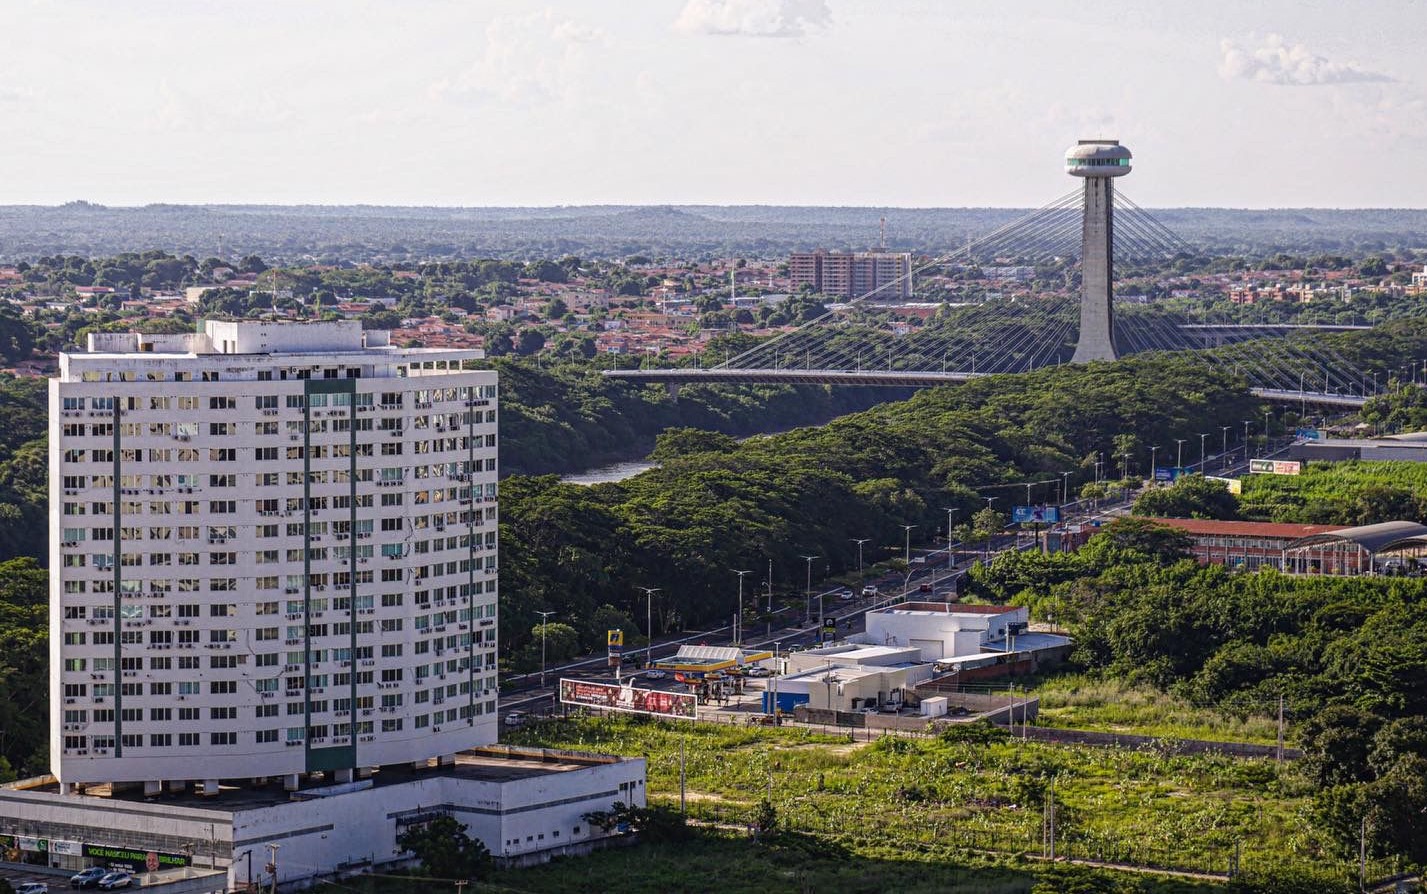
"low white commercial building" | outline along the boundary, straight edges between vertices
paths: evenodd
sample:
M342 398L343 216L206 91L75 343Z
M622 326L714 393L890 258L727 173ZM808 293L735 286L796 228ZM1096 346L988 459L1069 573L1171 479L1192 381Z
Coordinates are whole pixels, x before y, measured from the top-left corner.
M162 869L188 867L217 870L215 890L232 890L250 882L269 883L273 875L264 868L274 862L279 885L299 885L319 877L356 873L410 860L395 842L405 830L444 815L454 816L502 862L520 864L586 851L609 836L582 818L590 812L609 809L615 802L645 806L645 760L545 750L489 747L460 752L451 764L383 768L365 780L288 792L281 784L225 786L208 798L184 790L145 798L140 787L92 788L85 794L62 794L53 776L0 785L0 835L35 843L34 852L46 854L48 865L73 871L89 865L124 866L143 873L148 862Z
M919 650L922 662L933 662L952 657L978 654L989 641L1015 637L1028 627L1028 610L1024 607L928 602L909 602L866 613L866 631L857 640L876 645L913 647Z

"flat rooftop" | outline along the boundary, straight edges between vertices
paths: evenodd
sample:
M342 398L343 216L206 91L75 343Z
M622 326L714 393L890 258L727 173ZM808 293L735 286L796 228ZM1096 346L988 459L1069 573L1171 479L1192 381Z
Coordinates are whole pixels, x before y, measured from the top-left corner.
M579 752L490 745L457 753L454 765L437 766L433 761L418 770L404 764L379 769L367 780L358 780L350 784L319 783L305 785L295 793L286 792L280 778L267 785L222 782L218 795L204 797L189 789L145 798L141 785L124 786L116 790L107 785L86 786L83 797L111 799L117 802L160 804L230 813L266 808L294 800L308 800L351 790L369 781L374 789L442 776L497 783L502 783L580 770L592 766L624 762L622 757ZM60 799L58 782L52 777L39 777L8 784L7 789L51 794Z
M900 613L917 613L961 615L996 615L1015 612L1023 608L1019 606L1003 605L985 605L937 602L907 602L869 613L893 614Z

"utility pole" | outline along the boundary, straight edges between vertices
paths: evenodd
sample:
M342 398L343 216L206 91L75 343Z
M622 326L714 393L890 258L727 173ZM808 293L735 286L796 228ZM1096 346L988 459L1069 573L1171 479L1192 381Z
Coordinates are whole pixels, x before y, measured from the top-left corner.
M1367 848L1367 831L1368 825L1366 814L1361 818L1360 833L1359 872L1360 891L1366 891L1367 872L1366 868Z
M744 626L743 609L744 577L752 572L747 570L739 571L737 570L733 572L738 575L739 584L737 622L734 640L734 645L741 645Z
M1206 459L1205 444L1205 440L1209 435L1205 433L1200 433L1199 436L1201 444L1200 473L1201 475L1205 473L1205 463Z
M271 894L276 894L278 881L278 851L282 845L272 843L268 843L264 845L268 849L270 856L266 868L271 877Z
M853 538L850 540L856 544L858 552L858 570L859 580L861 580L864 566L863 561L863 547L865 543L870 542L870 538Z
M1284 744L1284 695L1280 693L1278 699L1277 726L1277 737L1276 760L1280 766L1283 760Z
M1152 481L1154 480L1155 458L1159 448L1157 445L1151 447L1150 477Z
M905 540L905 553L904 560L910 569L910 531L919 525L904 525L900 526L904 528Z
M652 643L653 639L652 620L652 595L661 589L638 586L634 588L644 591L646 598L646 626L648 639L646 650L645 668L652 666Z
M1177 447L1176 460L1176 469L1183 468L1182 457L1182 446L1186 439L1175 439Z
M811 561L821 557L816 555L803 555L799 557L806 559L806 567L805 602L805 618L811 618Z
M1228 465L1227 452L1227 432L1231 426L1221 426L1221 469L1227 469Z
M680 810L681 814L686 813L686 766L685 743L688 734L686 734L680 738Z
M553 611L537 611L536 613L542 616L541 633L541 661L540 686L543 688L546 682L546 636L549 616L556 613Z

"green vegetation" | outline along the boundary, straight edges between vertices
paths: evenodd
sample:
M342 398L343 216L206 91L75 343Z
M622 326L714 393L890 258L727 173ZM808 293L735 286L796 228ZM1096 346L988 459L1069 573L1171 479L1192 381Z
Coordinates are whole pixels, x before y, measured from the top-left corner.
M1245 480L1240 510L1245 517L1272 521L1320 524L1360 525L1395 520L1420 521L1427 517L1427 464L1406 462L1349 462L1309 464L1298 476L1264 475L1250 476Z
M800 555L824 556L812 569L815 575L857 568L851 538L873 538L867 562L890 557L874 544L903 545L903 524L918 525L919 535L944 539L948 506L966 521L985 507L980 490L1002 497L1000 508L1021 500L1019 482L1035 481L1033 499L1053 499L1061 470L1074 470L1081 481L1094 477L1095 456L1113 451L1116 436L1129 431L1157 441L1199 425L1235 422L1258 406L1230 374L1210 372L1166 356L1099 365L1055 368L1019 376L998 376L920 393L906 401L839 418L826 425L736 443L723 435L682 431L662 435L655 450L663 466L625 481L589 487L562 485L554 477L506 479L502 489L502 646L510 659L524 649L542 608L581 632L587 648L599 643L603 629L592 622L602 605L642 620L646 607L635 585L664 588L655 604L657 630L707 622L731 614L737 591L731 568L762 568L770 558L777 578L800 591L806 574Z
M503 474L567 473L615 461L642 458L656 446L656 436L668 429L686 428L737 435L749 435L770 430L817 423L906 395L899 389L761 385L757 386L697 385L682 387L676 401L662 386L640 386L600 376L600 366L584 360L548 364L522 358L500 358L490 364L500 373L501 407L500 467Z
M466 834L467 826L448 815L437 817L422 825L409 828L397 837L398 849L410 852L419 861L422 872L433 879L479 879L489 875L493 867L493 861L490 853L483 842L471 838Z
M1188 699L1143 683L1131 683L1113 676L1084 673L1063 673L1046 678L1032 688L1031 695L1039 699L1038 725L1073 729L1156 736L1168 738L1276 744L1278 728L1273 704L1266 704L1229 711L1194 704ZM1288 726L1288 744L1295 744L1295 727Z
M1285 575L1270 569L1251 574L1235 573L1220 566L1200 566L1182 552L1182 535L1138 519L1121 519L1075 554L1008 554L971 573L971 591L986 599L1027 603L1039 616L1051 615L1076 638L1075 662L1107 678L1168 690L1196 705L1243 719L1265 715L1282 696L1292 717L1307 718L1301 736L1317 793L1313 805L1322 826L1332 832L1340 857L1356 852L1360 820L1367 815L1372 852L1427 862L1427 847L1407 819L1427 811L1427 674L1427 580Z
M766 837L775 842L792 833L828 852L845 854L840 862L873 878L901 878L898 864L923 860L964 869L974 853L999 854L1016 867L1018 855L1039 854L1043 803L1054 798L1059 818L1058 852L1223 871L1237 846L1243 867L1288 878L1321 866L1345 876L1352 861L1338 861L1330 838L1316 830L1308 809L1313 782L1293 768L1277 771L1272 762L1044 745L1005 737L881 738L867 745L806 730L667 724L620 717L559 720L539 724L511 736L521 744L647 756L649 802L666 808L678 805L681 742L686 759L688 813L695 821L744 832L770 804L781 833ZM568 885L581 877L580 867L561 865L513 876L511 884L538 890L582 890ZM738 874L727 879L739 891L756 879ZM649 858L661 862L660 849L650 848ZM745 841L751 859L758 847ZM708 890L695 884L678 890Z

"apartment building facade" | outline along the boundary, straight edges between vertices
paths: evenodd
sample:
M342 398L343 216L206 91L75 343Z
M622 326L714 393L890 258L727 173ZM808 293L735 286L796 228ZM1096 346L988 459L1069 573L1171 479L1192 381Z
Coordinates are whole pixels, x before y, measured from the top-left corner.
M440 759L496 739L497 374L462 368L479 350L401 349L355 323L206 322L202 332L184 335L95 334L84 352L61 354L59 375L50 382L51 751L53 772L63 786L143 782L146 792L191 782L216 793L219 780L284 777L294 789L301 774L323 772L340 782L368 768Z
M871 295L873 301L894 301L909 300L912 294L911 253L885 252L829 252L823 248L810 252L794 252L789 259L789 273L795 290L805 285L820 294L849 298Z

